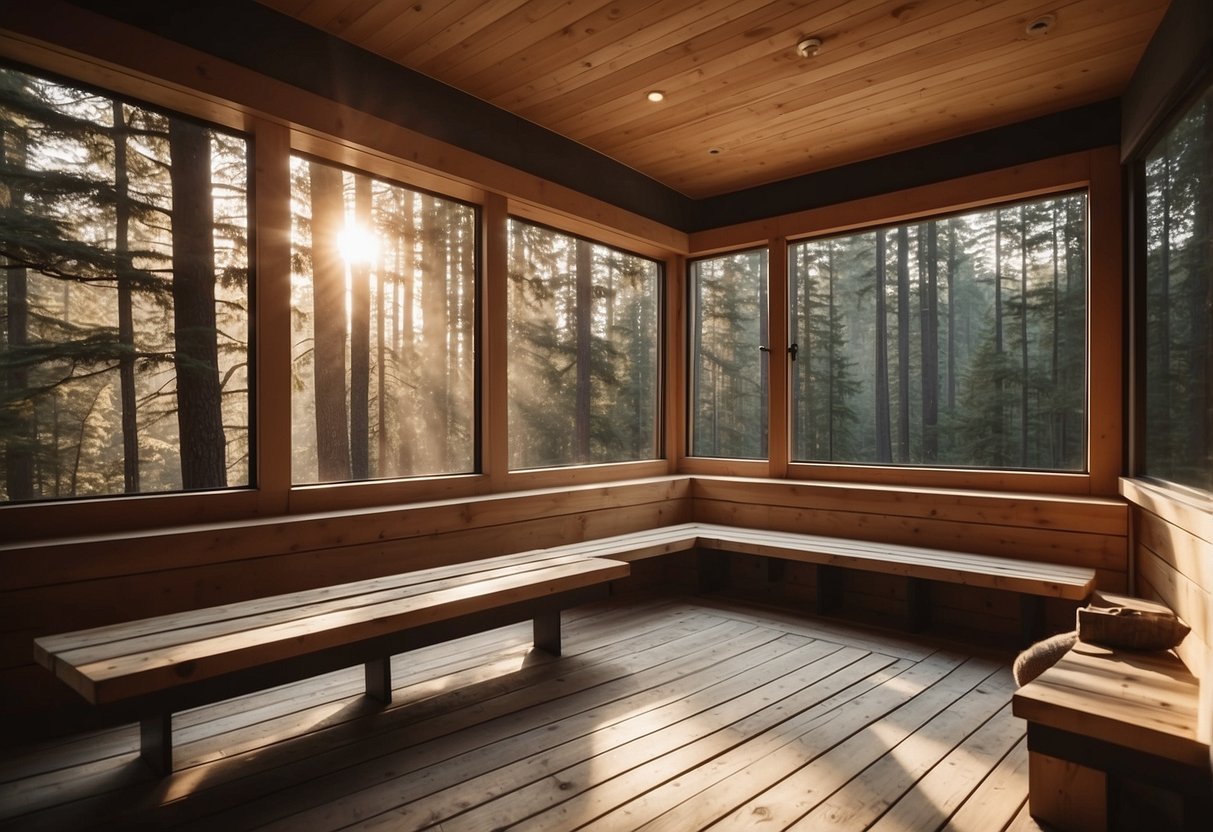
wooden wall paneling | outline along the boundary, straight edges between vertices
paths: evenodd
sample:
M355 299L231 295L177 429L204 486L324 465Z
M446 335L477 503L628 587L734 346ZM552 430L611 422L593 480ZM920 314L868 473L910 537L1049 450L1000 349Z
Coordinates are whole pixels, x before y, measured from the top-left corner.
M703 522L843 537L1043 561L1090 567L1124 575L1126 539L1120 536L1008 526L996 526L839 511L726 503L696 499L694 507L695 520Z
M0 592L24 588L103 578L115 574L134 574L164 569L168 557L176 568L292 553L438 535L448 530L491 528L506 525L520 517L539 519L600 510L620 510L624 516L643 505L670 506L667 513L679 517L689 512L689 485L683 477L664 477L627 483L544 489L516 494L493 495L412 505L264 519L242 522L173 527L133 534L96 535L0 545ZM525 544L507 539L503 543Z
M1128 528L1128 507L1122 500L1027 493L918 488L890 485L848 484L710 476L696 476L690 485L694 499L793 507L810 506L824 510L857 511L894 516L917 517L995 525L1020 525L1045 529L1056 528L1125 536Z
M1174 524L1167 521L1144 509L1135 508L1133 515L1135 539L1139 547L1144 547L1194 584L1213 593L1213 552L1209 542Z
M1213 594L1176 570L1162 558L1143 548L1139 553L1138 571L1140 579L1149 585L1179 616L1185 620L1200 639L1207 642L1213 630Z
M250 386L255 393L252 458L256 460L255 485L258 489L262 512L269 514L287 511L291 484L291 294L290 135L286 127L273 122L258 119L254 134L254 197L252 218L255 236L254 284L252 294L255 313L254 342L256 372Z

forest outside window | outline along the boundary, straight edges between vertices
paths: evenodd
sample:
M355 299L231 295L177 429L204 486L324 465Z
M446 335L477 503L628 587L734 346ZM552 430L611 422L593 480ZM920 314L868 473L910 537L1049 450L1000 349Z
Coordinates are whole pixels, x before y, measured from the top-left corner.
M1213 445L1211 441L1213 396L1213 199L1213 87L1196 102L1148 154L1145 165L1147 255L1146 269L1144 473L1151 477L1208 492L1213 491Z
M744 459L763 459L767 458L768 365L768 284L767 251L763 248L694 261L690 268L692 318L691 383L691 426L690 451L693 456Z
M3 332L0 341L0 498L2 502L219 488L250 483L249 406L248 145L244 138L117 98L9 68L0 68L0 253Z
M475 319L477 214L473 207L307 158L292 157L292 421L293 443L292 480L296 483L334 482L472 472L475 466Z
M508 328L509 453L511 470L646 460L658 457L660 303L661 267L651 260L513 218L509 221Z
M1068 194L968 214L799 243L789 247L790 333L799 350L791 366L792 454L796 461L864 463L1064 471L1084 471L1086 458L1086 194Z

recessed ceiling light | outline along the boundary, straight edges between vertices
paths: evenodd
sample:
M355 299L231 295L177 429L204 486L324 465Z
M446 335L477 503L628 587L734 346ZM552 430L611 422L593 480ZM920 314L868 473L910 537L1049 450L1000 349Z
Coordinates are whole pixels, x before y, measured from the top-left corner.
M646 97L648 101L655 103L663 101L665 97L664 91L659 90L652 90L647 93Z
M1041 36L1047 34L1052 30L1056 23L1056 17L1050 13L1039 17L1028 23L1025 30L1029 36Z

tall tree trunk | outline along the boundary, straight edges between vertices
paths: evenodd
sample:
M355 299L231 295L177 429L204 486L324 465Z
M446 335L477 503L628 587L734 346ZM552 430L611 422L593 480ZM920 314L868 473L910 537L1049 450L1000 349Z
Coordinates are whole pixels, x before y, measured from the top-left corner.
M350 446L347 418L345 350L346 346L345 299L346 290L345 271L337 239L344 226L344 199L341 170L315 162L309 163L311 211L314 339L313 359L316 432L319 480L325 482L349 480L351 473Z
M368 479L370 472L369 464L370 344L370 252L355 252L350 268L351 276L350 300L351 306L350 329L350 439L351 477L356 480ZM355 189L355 206L354 221L359 237L372 235L371 206L371 180L365 175L356 175L354 179Z
M948 307L947 366L947 405L949 416L955 416L957 385L956 371L957 353L956 322L957 303L956 292L956 271L958 267L956 219L948 219L948 246L946 286Z
M1052 270L1050 303L1051 301L1051 332L1050 385L1052 401L1050 419L1050 467L1059 468L1064 464L1061 445L1059 441L1060 431L1059 417L1062 413L1064 406L1059 385L1059 354L1061 290L1060 283L1059 226L1058 218L1060 207L1058 203L1054 202L1051 211L1051 252Z
M834 240L827 240L827 269L828 273L827 296L827 331L828 335L827 370L827 460L835 460L835 439L836 365L836 353L839 347L836 336L837 329L836 322Z
M591 447L591 411L592 309L592 276L591 245L583 240L576 239L575 279L576 283L575 319L576 335L576 379L574 459L579 462L589 462Z
M1001 268L1002 220L1001 209L995 209L995 255L994 278L995 308L994 316L995 364L995 405L993 409L995 422L990 427L993 438L993 465L1000 468L1005 462L1004 411L1004 398L1003 355L1004 351L1003 334L1003 308Z
M1198 164L1198 191L1195 197L1195 220L1191 245L1193 257L1189 280L1191 303L1191 336L1190 343L1192 387L1187 418L1189 437L1187 458L1207 487L1213 465L1210 456L1213 446L1210 437L1213 414L1213 327L1209 324L1213 315L1213 282L1208 273L1209 264L1213 263L1213 151L1213 107L1205 105L1201 129L1197 142L1204 149Z
M1021 259L1020 282L1020 314L1019 318L1020 340L1021 377L1020 394L1020 448L1021 464L1025 469L1029 464L1029 399L1030 373L1028 349L1028 323L1029 303L1027 254L1028 244L1026 214L1026 207L1020 205L1020 239Z
M908 462L910 454L909 442L910 430L910 326L910 303L908 257L909 249L908 226L902 225L897 228L897 322L898 330L898 394L899 398L898 421L898 462Z
M187 121L172 118L170 125L172 200L173 291L179 435L181 452L182 484L184 489L219 488L227 485L225 459L226 445L222 419L221 390L218 370L215 289L213 202L211 196L211 159L209 135L205 129Z
M375 317L376 339L375 349L376 353L376 472L379 477L388 476L387 430L386 385L386 335L387 297L389 289L387 274L386 252L382 252L378 262Z
M132 297L132 267L129 249L130 202L124 105L115 99L112 104L115 177L115 249L117 264L117 290L120 354L119 367L124 483L126 493L138 493L140 489L140 470L135 379L135 354Z
M890 398L888 367L888 322L886 293L887 273L885 232L879 229L876 233L876 313L875 406L876 454L878 462L892 462Z
M938 371L938 230L936 221L919 225L920 248L924 229L926 234L925 256L919 258L925 269L920 268L920 333L921 341L923 462L935 462L938 457L938 408L939 392Z
M10 263L4 268L6 287L5 318L6 346L13 359L5 374L5 398L12 402L10 416L14 424L5 444L5 484L8 501L31 500L34 496L34 454L37 437L33 400L28 397L29 375L26 366L17 354L29 344L29 317L28 270ZM27 137L19 130L7 136L0 134L0 162L9 162L14 169L25 168L27 156ZM7 194L0 190L0 198L14 211L24 211L24 193L17 184L8 185Z

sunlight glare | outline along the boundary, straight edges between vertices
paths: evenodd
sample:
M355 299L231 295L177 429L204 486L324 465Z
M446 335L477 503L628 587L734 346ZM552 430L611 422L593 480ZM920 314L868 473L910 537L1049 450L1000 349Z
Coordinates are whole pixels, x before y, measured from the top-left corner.
M378 251L378 240L376 235L361 226L352 224L346 226L344 230L338 234L337 245L343 259L348 265L366 265L374 261Z

